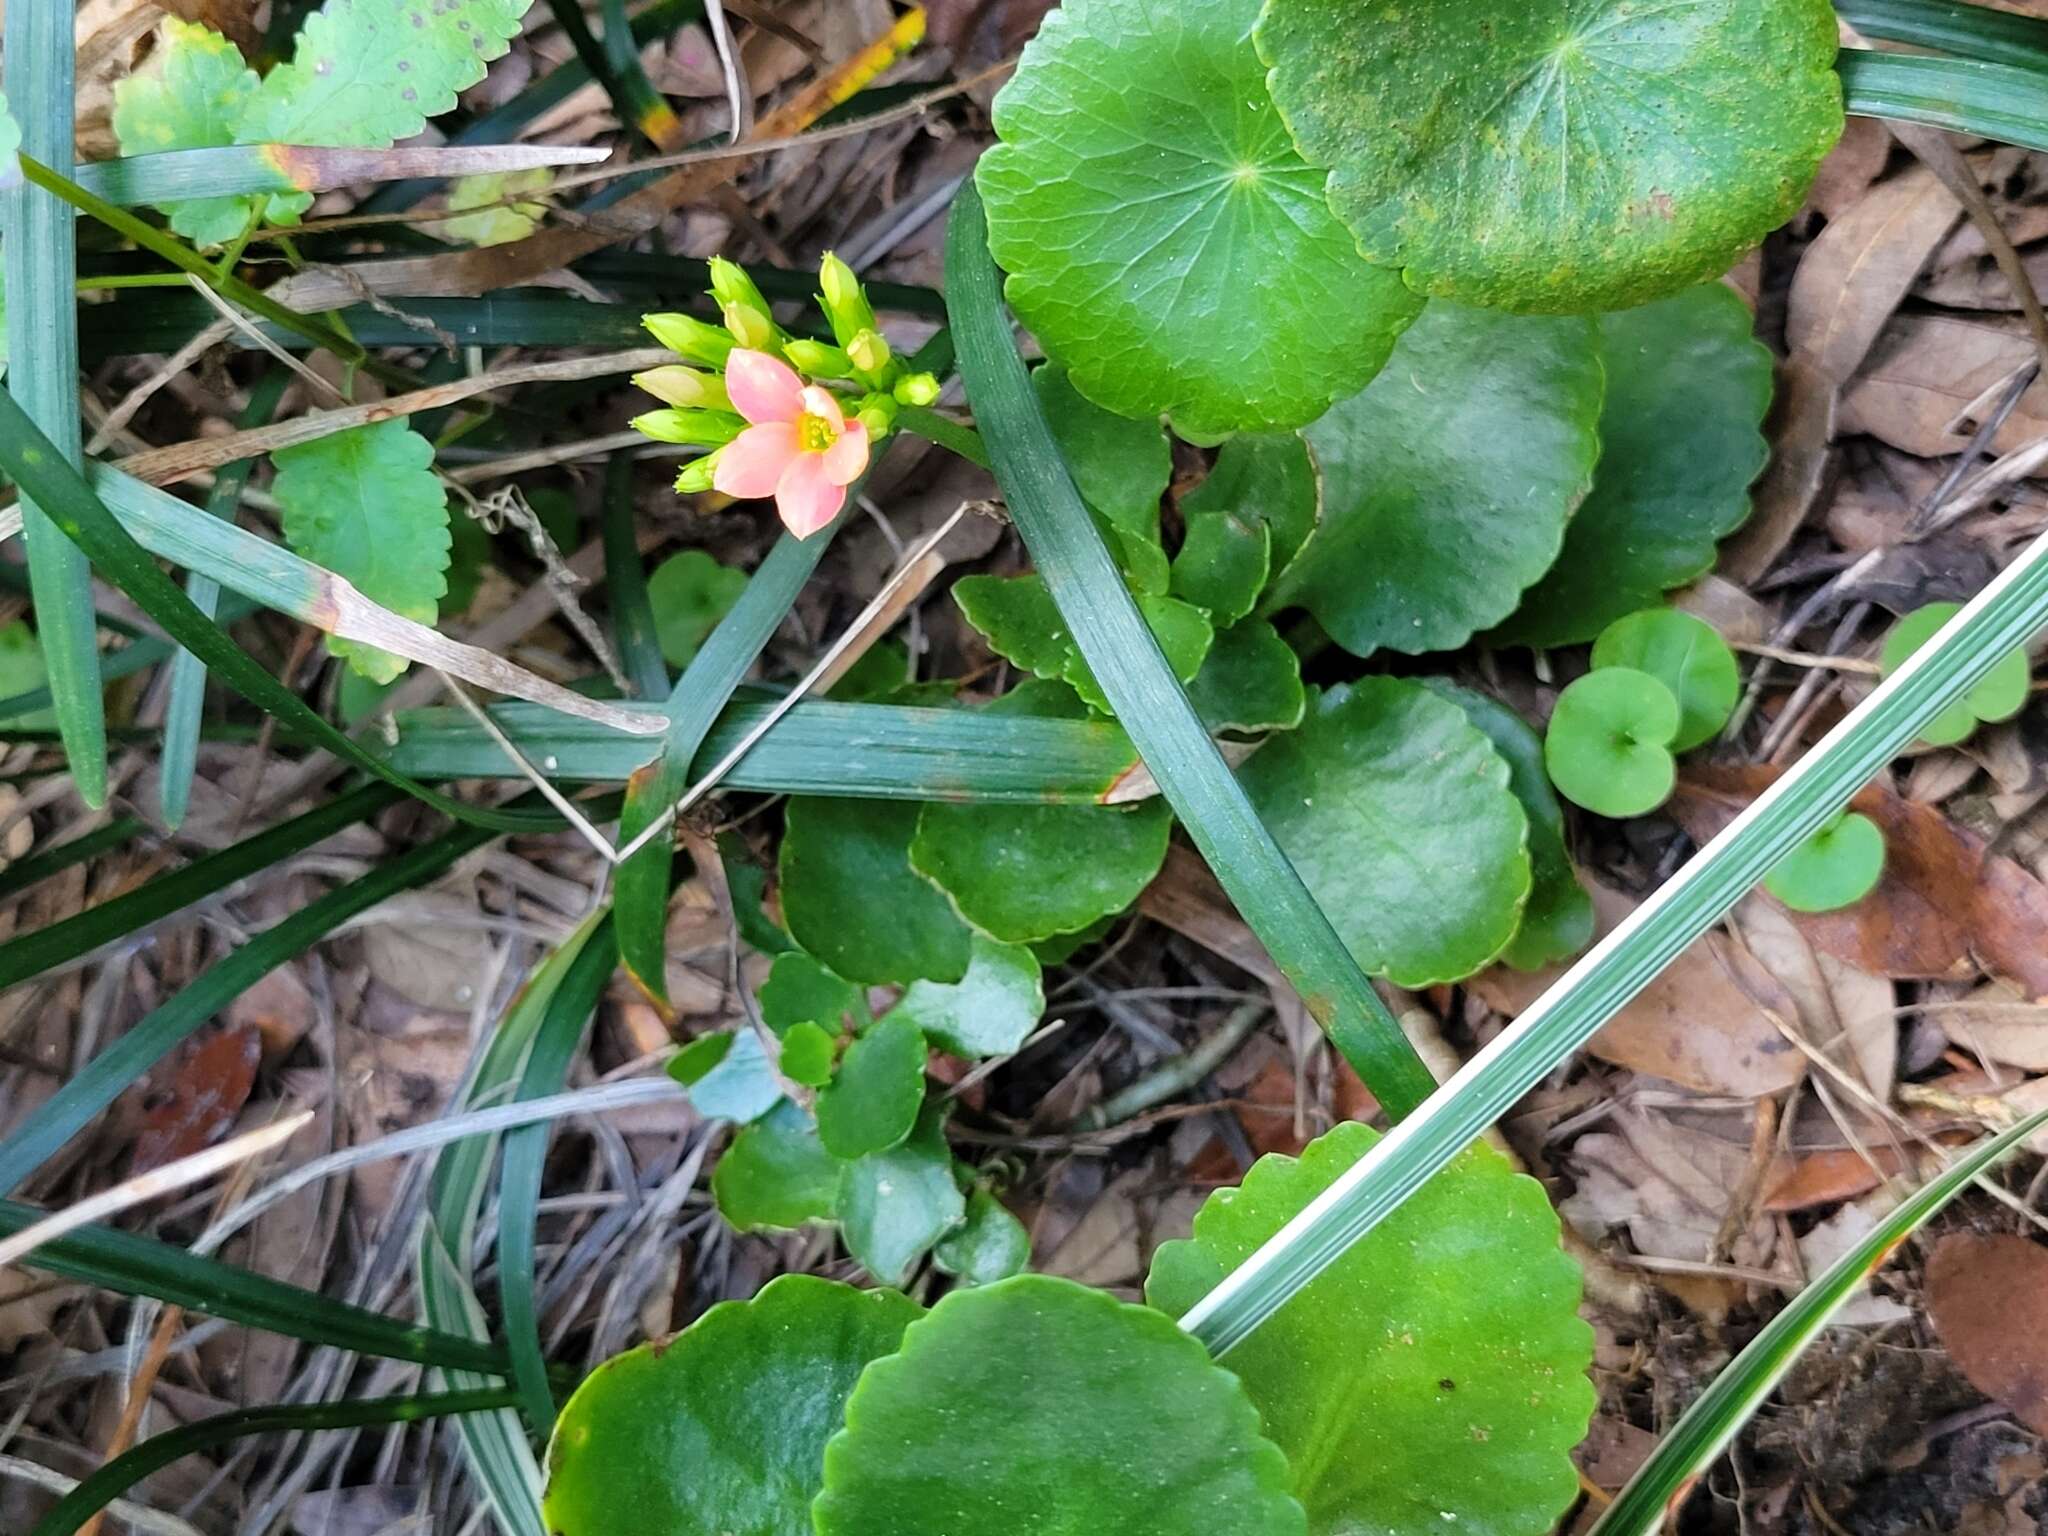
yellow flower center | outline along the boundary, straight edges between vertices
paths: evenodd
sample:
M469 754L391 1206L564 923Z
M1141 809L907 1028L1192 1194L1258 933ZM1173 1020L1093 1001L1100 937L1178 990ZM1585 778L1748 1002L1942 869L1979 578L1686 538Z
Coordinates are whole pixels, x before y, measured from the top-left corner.
M808 412L799 413L797 421L797 435L799 448L806 452L823 452L831 447L839 435L826 417Z

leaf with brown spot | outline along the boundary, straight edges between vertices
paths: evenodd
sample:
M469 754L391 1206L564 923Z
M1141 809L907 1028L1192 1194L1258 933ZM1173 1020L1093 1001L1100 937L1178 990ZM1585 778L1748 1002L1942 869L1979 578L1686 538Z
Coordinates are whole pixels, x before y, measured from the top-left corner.
M1961 1371L1978 1390L2008 1407L2034 1433L2048 1435L2048 1248L2019 1236L1956 1233L1941 1239L1928 1263L1926 1277L1929 1312L1936 1332Z
M261 1033L253 1024L215 1031L187 1042L160 1072L152 1073L144 1102L143 1122L134 1144L130 1175L141 1174L206 1148L226 1132L250 1096L261 1054Z
M1590 1042L1587 1049L1602 1059L1706 1093L1754 1097L1788 1088L1805 1074L1805 1060L1774 1023L1773 1016L1791 1023L1798 1016L1797 1002L1774 977L1722 934L1714 933L1693 944L1617 1014ZM1534 1002L1562 972L1560 968L1530 973L1495 965L1467 983L1489 1006L1512 1017ZM1600 935L1612 930L1636 905L1632 897L1588 879Z

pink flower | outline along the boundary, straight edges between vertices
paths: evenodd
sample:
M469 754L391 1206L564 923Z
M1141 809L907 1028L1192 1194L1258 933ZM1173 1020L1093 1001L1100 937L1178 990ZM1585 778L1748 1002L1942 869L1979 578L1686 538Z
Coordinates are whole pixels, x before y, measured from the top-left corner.
M733 407L751 424L719 452L713 476L714 489L737 498L775 498L782 521L800 539L830 524L845 502L846 487L866 469L870 453L869 433L858 419L848 423L836 398L821 386L805 386L791 367L761 351L735 348L726 362L725 385Z

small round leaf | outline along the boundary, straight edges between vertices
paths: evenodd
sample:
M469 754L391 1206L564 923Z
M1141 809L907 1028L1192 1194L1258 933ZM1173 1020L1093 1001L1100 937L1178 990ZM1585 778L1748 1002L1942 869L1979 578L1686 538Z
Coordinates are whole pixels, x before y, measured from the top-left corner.
M749 579L744 571L722 565L702 549L685 549L662 562L647 576L647 593L662 654L670 666L680 669L688 666L707 637L736 602Z
M823 1087L831 1080L836 1050L836 1038L817 1024L806 1020L791 1025L781 1039L781 1053L778 1065L783 1076L796 1083L811 1087Z
M896 1011L867 1028L851 1043L830 1083L819 1092L815 1107L820 1138L828 1153L849 1161L894 1146L910 1134L924 1099L927 1050L922 1034L912 1020Z
M673 1340L635 1348L604 1363L583 1382L563 1409L548 1450L549 1479L542 1513L551 1536L609 1536L643 1530L670 1536L727 1536L733 1532L792 1533L809 1531L808 1508L821 1484L823 1447L841 1425L845 1403L868 1362L891 1353L923 1308L896 1291L866 1291L805 1275L776 1278L750 1301L720 1303Z
M884 1284L904 1284L917 1261L964 1218L966 1202L955 1180L952 1157L943 1133L944 1105L935 1103L926 1105L910 1138L896 1146L842 1165L837 1211L848 1249L869 1273Z
M1636 0L1472 0L1414 5L1388 0L1270 0L1257 24L1257 50L1271 65L1272 96L1306 158L1331 170L1328 199L1369 260L1403 268L1409 284L1432 296L1520 311L1577 312L1628 308L1718 274L1794 213L1843 123L1835 15L1827 0L1690 0L1678 5Z
M785 808L785 833L780 855L781 900L790 932L802 946L840 976L864 984L909 983L922 977L955 982L964 974L970 959L970 934L942 893L911 869L908 851L919 820L917 803L867 799L793 797Z
M2030 665L2025 651L2016 649L2000 660L1990 673L1964 696L1948 707L1924 730L1920 739L1930 745L1941 746L1957 744L1972 734L1979 722L1995 722L2011 718L2024 707L2031 684ZM1888 676L1925 644L1962 608L1952 601L1927 604L1902 617L1885 639L1880 658L1882 673Z
M1832 911L1855 904L1871 892L1882 876L1887 851L1882 832L1872 820L1859 813L1845 813L1827 824L1791 852L1764 879L1766 890L1792 911L1815 913Z
M1712 738L1731 716L1740 692L1740 677L1734 654L1714 629L1700 619L1671 608L1644 610L1618 619L1601 632L1591 651L1593 668L1628 667L1655 677L1669 689L1680 706L1680 726L1669 747L1674 752L1683 752Z
M869 1367L846 1406L846 1428L826 1446L823 1490L812 1509L817 1536L958 1536L968 1532L1026 1536L1114 1533L1118 1536L1303 1536L1302 1507L1289 1495L1287 1459L1260 1431L1259 1417L1238 1380L1165 1316L1059 1277L1027 1275L950 1294L904 1335L901 1350Z
M1617 818L1645 814L1665 802L1675 785L1675 765L1670 748L1680 725L1680 708L1671 691L1655 677L1629 668L1614 667L1591 672L1566 688L1556 702L1545 739L1545 765L1557 790L1566 799L1600 815Z
M743 1128L720 1157L712 1177L713 1198L725 1219L738 1231L791 1230L833 1217L838 1201L843 1165L824 1150L810 1116L786 1098L762 1118Z
M1181 434L1210 441L1237 431L1297 427L1370 379L1421 302L1389 271L1368 265L1325 201L1322 174L1303 163L1267 94L1264 69L1249 39L1259 0L1214 0L1199 6L1160 7L1140 0L1070 0L1049 16L994 105L1001 142L983 156L975 174L987 207L991 251L1006 272L1009 303L1088 398L1121 415L1152 419L1169 414Z
M986 1189L977 1189L969 1198L966 1217L962 1224L935 1246L933 1257L938 1267L972 1285L990 1284L1021 1272L1029 1261L1031 1241L1021 1222Z
M1540 1187L1483 1144L1463 1152L1364 1240L1356 1244L1227 1357L1290 1462L1312 1536L1542 1536L1578 1493L1570 1451L1583 1436L1596 1399L1588 1377L1593 1333L1578 1316L1579 1271L1559 1247L1559 1223ZM1239 1188L1216 1192L1196 1215L1193 1238L1160 1247L1146 1287L1149 1301L1179 1317L1370 1149L1378 1137L1362 1124L1344 1123L1309 1145L1300 1159L1270 1154L1256 1163Z

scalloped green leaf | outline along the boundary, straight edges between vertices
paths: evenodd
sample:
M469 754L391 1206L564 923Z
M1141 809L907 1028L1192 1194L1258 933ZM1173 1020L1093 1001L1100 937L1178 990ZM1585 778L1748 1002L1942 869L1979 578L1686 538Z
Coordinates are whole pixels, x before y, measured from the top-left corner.
M910 1135L925 1097L926 1041L913 1019L894 1011L859 1034L848 1047L831 1081L817 1095L815 1113L821 1143L833 1156L850 1161L895 1146Z
M1660 601L1663 593L1687 584L1713 567L1718 542L1741 526L1751 511L1749 487L1764 466L1770 449L1761 429L1773 395L1774 366L1770 351L1754 338L1754 321L1743 299L1720 283L1709 283L1657 303L1595 318L1607 389L1599 426L1601 452L1592 490L1574 514L1556 563L1524 596L1519 610L1487 638L1495 645L1559 646L1591 640L1612 620Z
M1188 697L1209 730L1247 733L1291 729L1300 723L1306 707L1306 694L1301 678L1299 657L1267 620L1249 618L1217 633L1209 654L1188 690Z
M1545 766L1558 793L1571 802L1605 817L1620 818L1646 814L1668 800L1676 779L1671 746L1680 728L1681 714L1677 699L1659 679L1631 668L1610 667L1586 674L1563 690L1554 706L1545 736Z
M954 1176L953 1161L943 1133L945 1105L927 1103L910 1137L899 1145L843 1164L836 1207L847 1249L878 1282L901 1285L917 1262L964 1219L966 1203Z
M970 933L942 892L913 871L908 853L920 819L917 802L793 796L787 803L779 869L783 912L791 934L803 948L842 977L865 984L908 984L920 978L957 982L970 960Z
M1047 19L994 104L999 143L981 158L975 179L987 206L991 251L1007 273L1008 302L1088 398L1126 417L1171 419L1181 435L1211 441L1234 432L1297 427L1370 379L1421 302L1391 272L1366 264L1324 200L1323 177L1300 159L1266 92L1265 71L1249 39L1259 0L1218 0L1198 6L1157 6L1142 0L1070 0Z
M1643 672L1665 684L1680 706L1680 726L1669 747L1672 752L1683 752L1712 738L1731 717L1740 692L1740 675L1734 654L1716 630L1695 616L1670 608L1651 608L1619 618L1602 630L1591 651L1591 665L1596 669L1619 666Z
M1285 433L1239 435L1221 446L1208 476L1179 500L1179 507L1189 524L1210 513L1227 513L1266 524L1270 537L1270 568L1273 573L1285 569L1313 533L1319 516L1320 484L1317 470L1299 434Z
M1400 268L1417 291L1466 303L1523 311L1586 312L1639 305L1720 273L1794 213L1843 124L1836 18L1827 0L1471 0L1456 4L1402 4L1395 0L1269 0L1255 30L1276 105L1306 159L1329 170L1328 199L1369 260Z
M966 1215L961 1225L934 1247L933 1258L938 1267L969 1285L988 1285L1022 1272L1030 1259L1030 1237L1020 1221L987 1189L977 1189L969 1196Z
M1435 303L1402 339L1385 371L1360 394L1339 404L1303 432L1323 477L1322 522L1266 595L1262 612L1303 605L1340 645L1362 657L1381 647L1411 654L1455 648L1508 615L1559 554L1567 523L1593 483L1603 385L1592 323L1586 319L1512 316Z
M1519 715L1489 696L1439 678L1425 678L1421 683L1435 694L1457 705L1509 766L1509 786L1527 816L1532 885L1519 926L1500 958L1517 969L1536 970L1581 950L1593 939L1595 908L1570 861L1561 806L1545 771L1541 738Z
M1066 681L1093 709L1110 714L1107 700L1082 655L1041 576L1032 573L1008 578L982 574L966 576L955 583L952 594L962 614L999 655L1041 679ZM1200 610L1175 598L1138 594L1136 603L1178 677L1185 683L1196 675L1213 639L1214 629Z
M1301 728L1269 740L1239 771L1254 805L1362 967L1408 988L1455 980L1481 969L1512 940L1531 889L1528 818L1509 787L1510 767L1458 706L1405 679L1370 677L1313 698Z
M706 1117L744 1124L762 1117L785 1098L759 1037L750 1028L712 1033L691 1042L670 1059L667 1070L685 1088L693 1107Z
M812 1222L830 1220L836 1212L843 1165L823 1149L810 1115L786 1098L766 1115L741 1129L719 1159L712 1176L712 1194L722 1216L741 1232L793 1230Z
M1918 739L1934 746L1954 745L1968 738L1980 723L2010 719L2024 707L2031 684L2030 662L2024 649L2016 649L2003 657L1986 677L1960 699L1943 710ZM1880 657L1882 673L1888 676L1924 645L1962 608L1955 602L1929 603L1900 618L1884 640Z
M445 492L432 470L434 447L408 426L407 418L396 417L279 450L272 456L277 472L272 491L282 510L281 525L288 545L299 554L347 579L369 599L402 616L430 626L435 623L450 561L451 537ZM372 682L390 682L407 668L406 660L361 643L329 636L327 648Z
M758 995L763 1021L777 1036L785 1036L796 1023L811 1022L833 1035L866 1022L868 1015L865 1000L860 990L809 955L795 950L777 956Z
M1786 907L1797 912L1816 913L1832 911L1855 904L1875 888L1883 873L1887 847L1878 824L1860 813L1849 812L1837 816L1784 857L1764 879L1765 888Z
M124 157L235 144L238 131L261 82L232 42L205 25L168 17L161 23L154 51L144 67L115 85L112 123ZM175 232L201 246L220 245L232 241L251 225L259 198L232 196L179 200L159 205Z
M800 1021L790 1026L781 1039L781 1051L777 1065L782 1076L792 1082L814 1088L822 1088L831 1081L837 1050L837 1038L819 1025L809 1021Z
M1229 1354L1228 1362L1259 1408L1267 1431L1287 1455L1312 1536L1543 1536L1574 1500L1579 1486L1570 1453L1585 1432L1597 1398L1590 1381L1593 1332L1578 1316L1579 1269L1559 1247L1559 1222L1539 1184L1515 1172L1490 1146L1472 1145ZM1178 1318L1372 1147L1378 1136L1363 1124L1344 1123L1309 1145L1301 1157L1262 1156L1238 1188L1217 1191L1196 1215L1192 1239L1164 1244L1155 1254L1146 1294L1153 1305Z
M1169 593L1205 611L1217 626L1230 626L1250 613L1269 575L1271 531L1262 520L1233 511L1188 514L1184 542L1172 561Z
M382 146L419 134L429 118L454 108L458 93L481 80L489 63L505 54L532 0L328 0L300 29L292 58L265 77L243 117L236 141L335 146Z
M541 1512L551 1536L611 1536L638 1529L670 1536L794 1536L809 1530L809 1505L821 1487L824 1446L841 1427L846 1402L867 1364L893 1352L924 1308L893 1290L866 1291L802 1274L774 1279L750 1301L719 1303L672 1340L640 1346L603 1363L577 1388L559 1417L547 1452L548 1482Z
M825 1449L823 1490L812 1508L816 1536L957 1536L966 1532L1043 1536L1114 1532L1116 1536L1304 1536L1303 1510L1287 1492L1287 1459L1261 1432L1259 1417L1239 1380L1161 1314L1058 1277L1023 1275L988 1286L953 1292L904 1333L900 1351L869 1366L845 1407L846 1427Z
M731 608L749 581L746 572L723 565L702 549L686 549L666 559L647 575L647 592L661 652L669 665L679 670L688 666L707 637Z
M971 1059L1005 1056L1018 1050L1038 1023L1045 1006L1040 962L1028 947L1000 942L978 932L972 939L972 956L965 976L955 985L920 979L912 984L886 1018L903 1018L915 1024L933 1048Z

